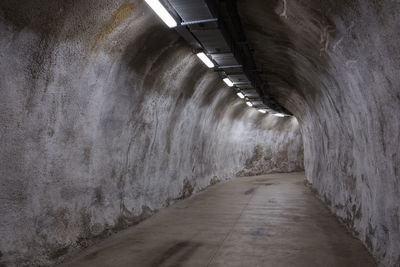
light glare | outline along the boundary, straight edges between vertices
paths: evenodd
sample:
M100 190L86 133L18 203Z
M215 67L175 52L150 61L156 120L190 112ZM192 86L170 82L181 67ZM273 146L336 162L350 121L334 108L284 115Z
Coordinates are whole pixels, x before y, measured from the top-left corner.
M239 92L238 91L237 95L239 98L244 99L245 97L243 93Z
M228 78L224 78L223 81L230 87L232 87L234 85L232 81Z
M146 2L153 10L165 23L170 28L176 27L177 26L177 22L175 20L169 13L165 8L159 1L160 0L145 0Z
M250 107L254 106L253 105L250 101L247 101L246 104Z
M258 109L259 112L264 114L268 111L262 109Z
M285 115L280 113L276 113L272 115L275 115L273 116L280 117L285 117Z
M213 62L207 57L205 53L201 52L199 53L197 53L197 55L203 62L208 68L213 68L215 66Z

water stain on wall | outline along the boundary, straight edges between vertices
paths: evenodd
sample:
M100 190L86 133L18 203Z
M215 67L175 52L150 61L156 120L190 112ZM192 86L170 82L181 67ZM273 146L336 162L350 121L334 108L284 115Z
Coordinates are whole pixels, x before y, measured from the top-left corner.
M132 14L135 9L135 3L125 2L115 11L112 14L109 20L106 24L96 36L95 36L93 44L91 48L93 50L95 50L103 40L105 40L109 34L113 32L119 25Z

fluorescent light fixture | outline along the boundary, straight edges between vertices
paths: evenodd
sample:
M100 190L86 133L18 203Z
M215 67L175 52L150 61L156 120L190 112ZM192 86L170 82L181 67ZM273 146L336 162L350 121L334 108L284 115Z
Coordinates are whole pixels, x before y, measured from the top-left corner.
M199 53L197 53L197 55L203 62L208 68L213 68L215 66L213 62L207 57L205 53L201 52Z
M253 105L250 101L247 101L246 104L250 107L254 106Z
M223 81L230 87L232 87L234 85L232 81L228 78L224 78Z
M259 112L265 114L267 111L263 109L258 109Z
M239 98L244 99L245 97L243 93L239 92L238 91L237 95Z
M146 2L161 19L166 23L169 28L172 28L177 26L177 22L175 20L165 8L159 1L160 0L145 0Z
M280 117L285 117L285 115L280 113L276 113L272 115L275 115L273 116Z

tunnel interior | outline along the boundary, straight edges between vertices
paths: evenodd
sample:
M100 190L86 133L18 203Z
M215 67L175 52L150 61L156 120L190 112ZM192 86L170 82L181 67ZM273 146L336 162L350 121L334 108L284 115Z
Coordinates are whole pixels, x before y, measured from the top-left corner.
M0 266L49 266L60 262L70 255L148 218L158 211L193 195L217 183L237 177L304 171L307 184L329 209L368 250L380 266L400 266L400 157L399 153L400 129L399 48L400 2L391 0L289 0L187 1L195 3L233 3L257 71L257 78L267 83L253 88L229 87L222 80L230 73L211 70L196 56L198 52L178 30L168 27L144 0L73 0L62 1L40 0L1 0L0 5L0 189ZM250 108L245 102L257 99L261 101ZM171 11L171 3L183 1L160 1ZM243 89L246 99L240 99L236 94ZM275 113L283 113L286 117L277 117Z

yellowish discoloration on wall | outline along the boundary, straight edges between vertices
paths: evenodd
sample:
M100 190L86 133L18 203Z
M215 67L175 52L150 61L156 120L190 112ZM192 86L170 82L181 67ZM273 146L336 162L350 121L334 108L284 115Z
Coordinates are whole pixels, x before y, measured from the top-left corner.
M94 40L93 44L91 48L92 50L96 49L101 42L106 39L107 36L116 28L127 18L132 14L135 8L135 3L125 2L118 9L112 13L111 17L107 23L95 37Z

